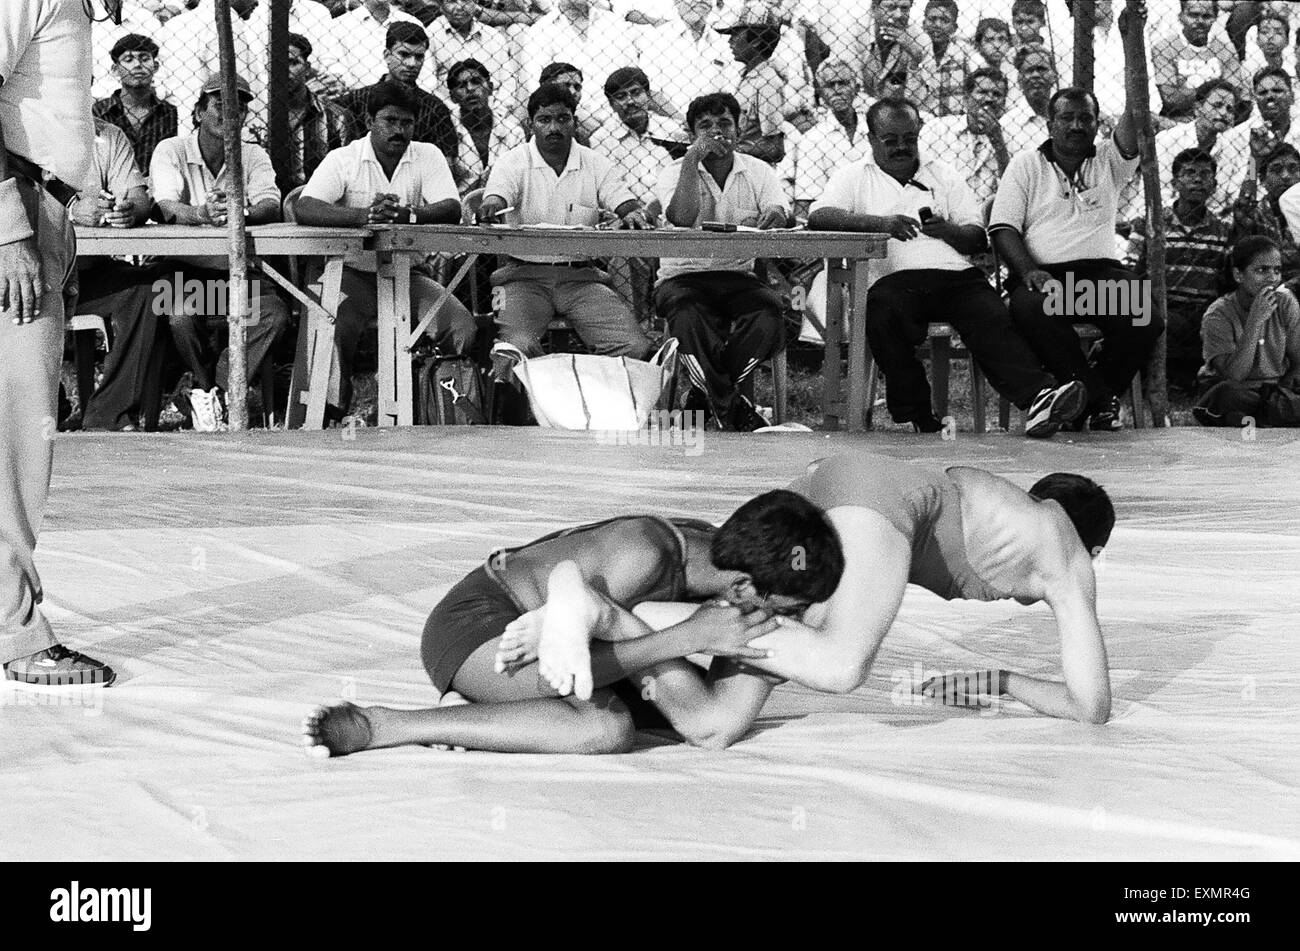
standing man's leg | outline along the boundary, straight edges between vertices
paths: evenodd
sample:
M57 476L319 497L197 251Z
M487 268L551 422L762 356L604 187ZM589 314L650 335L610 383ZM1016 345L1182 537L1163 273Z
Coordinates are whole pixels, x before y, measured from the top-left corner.
M34 683L110 683L115 675L110 668L60 646L39 607L43 594L34 562L34 550L46 507L57 426L57 392L62 359L64 328L63 286L75 259L74 237L66 209L29 180L19 183L47 287L40 300L40 316L33 322L16 326L12 310L0 315L0 515L0 662L9 678Z

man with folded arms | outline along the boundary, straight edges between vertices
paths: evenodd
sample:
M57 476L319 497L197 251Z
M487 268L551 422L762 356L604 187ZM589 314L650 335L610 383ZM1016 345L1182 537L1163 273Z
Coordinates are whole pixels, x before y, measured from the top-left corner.
M301 224L340 227L363 227L369 224L453 224L461 221L459 194L446 159L434 144L412 141L417 103L407 86L384 81L371 88L368 109L370 134L328 154L303 190L296 207L296 217ZM346 412L350 400L352 369L362 333L378 324L375 267L362 258L345 262L335 332L340 368L340 411ZM410 313L417 324L435 307L438 313L428 331L447 356L466 354L474 342L476 324L464 306L432 279L414 270L410 276Z
M534 139L504 153L490 172L478 214L478 222L532 225L592 226L619 218L623 227L641 229L649 227L644 210L610 159L574 141L577 101L570 91L556 84L543 84L529 98L528 111ZM599 354L645 358L652 345L621 297L609 286L610 278L597 260L533 255L507 258L492 275L500 340L519 349L526 356L542 355L541 338L554 316L566 317L589 348ZM507 375L507 358L496 356L498 377Z

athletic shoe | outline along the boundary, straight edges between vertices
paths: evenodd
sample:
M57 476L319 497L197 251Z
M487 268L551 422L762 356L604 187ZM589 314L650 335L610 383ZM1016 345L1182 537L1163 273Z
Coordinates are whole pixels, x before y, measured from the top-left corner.
M189 401L191 405L194 430L198 432L217 432L225 429L223 418L224 412L218 388L214 387L209 392L195 387L189 394Z
M112 668L101 662L61 645L54 646L25 657L19 658L4 665L6 679L37 686L74 686L85 685L108 686L114 682L116 675Z
M745 432L751 432L769 426L769 421L762 416L748 399L741 394L736 393L727 413L727 429L732 431Z
M1123 429L1119 397L1113 396L1103 403L1101 409L1091 414L1089 418L1089 430L1095 432L1116 432Z
M1026 417L1025 436L1032 438L1047 438L1082 414L1086 406L1087 392L1084 384L1078 380L1056 387L1047 387L1040 391L1031 403Z
M941 432L944 428L944 423L931 413L923 417L909 421L913 429L916 434L929 434Z

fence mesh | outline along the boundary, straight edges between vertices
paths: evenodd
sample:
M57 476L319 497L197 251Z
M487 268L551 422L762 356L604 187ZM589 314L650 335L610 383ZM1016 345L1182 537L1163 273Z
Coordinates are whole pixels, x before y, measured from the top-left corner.
M1008 157L1047 138L1042 106L1051 91L1074 80L1075 8L1065 0L916 0L239 0L231 0L238 70L253 92L244 138L269 153L282 194L305 182L327 151L366 133L365 88L388 76L414 83L424 94L415 137L435 142L446 153L462 195L480 187L497 156L527 138L526 100L544 73L580 93L578 138L615 159L637 196L652 204L658 171L690 142L683 118L691 99L706 92L731 91L741 103L741 149L771 162L784 185L793 215L802 220L835 169L870 156L864 112L878 97L906 94L922 111L921 157L941 159L963 172L982 205L991 201ZM1187 14L1178 0L1150 0L1146 40L1157 129L1168 129L1159 153L1165 182L1174 145L1198 142L1191 91L1219 76L1235 83L1234 127L1218 137L1219 179L1212 209L1230 216L1238 190L1253 179L1253 156L1300 131L1291 121L1288 83L1285 121L1264 120L1251 106L1251 74L1275 63L1294 75L1293 4L1280 4L1282 25L1252 26L1267 4L1198 2L1185 7L1215 17L1205 46L1190 45L1182 38ZM193 132L193 111L205 81L219 66L213 0L126 0L123 26L97 25L93 68L97 115L124 128L145 174L160 137ZM1125 79L1117 17L1123 3L1093 2L1094 92L1107 125L1124 109ZM650 268L628 264L615 268L619 290L648 319ZM816 265L774 267L774 282L806 283ZM1142 215L1142 193L1135 182L1120 218ZM1117 223L1117 256L1137 257L1122 220ZM173 118L151 104L150 92L176 108ZM474 68L451 69L469 59L481 65L487 84ZM119 42L129 33L149 37L149 44ZM606 89L616 72L622 87Z

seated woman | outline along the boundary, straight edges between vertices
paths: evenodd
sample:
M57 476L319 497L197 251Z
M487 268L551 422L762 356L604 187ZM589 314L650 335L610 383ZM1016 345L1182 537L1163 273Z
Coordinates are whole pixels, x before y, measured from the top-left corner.
M1237 288L1214 302L1207 310L1202 326L1204 364L1199 375L1201 392L1192 414L1201 425L1241 427L1249 420L1259 426L1300 426L1300 305L1291 291L1281 285L1282 267L1280 247L1269 237L1253 236L1239 241L1230 252L1230 266Z

